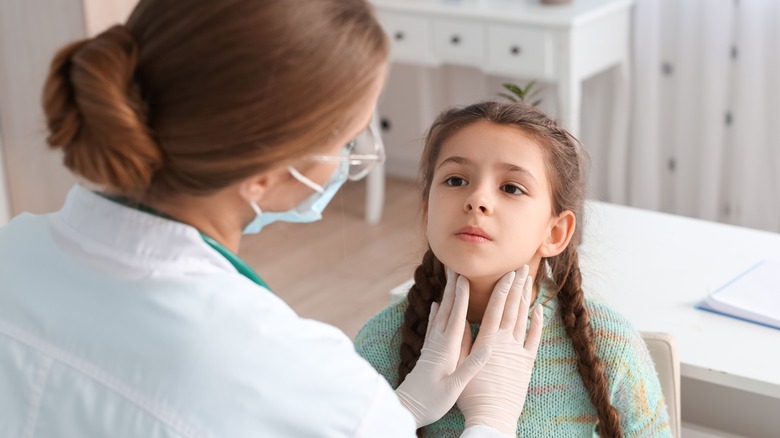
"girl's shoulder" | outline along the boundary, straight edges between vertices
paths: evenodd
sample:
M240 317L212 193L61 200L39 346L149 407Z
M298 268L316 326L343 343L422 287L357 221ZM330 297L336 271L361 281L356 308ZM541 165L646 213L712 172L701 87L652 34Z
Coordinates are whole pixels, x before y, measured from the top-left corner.
M586 296L585 304L590 320L591 325L594 331L609 333L609 332L622 334L624 335L639 334L633 324L622 314L605 303Z
M395 388L397 380L397 373L400 360L400 349L402 338L400 332L404 319L404 313L408 305L408 300L404 297L390 305L371 318L366 323L357 334L354 342L357 353L367 361Z
M620 413L625 436L669 436L668 416L655 366L642 335L626 317L606 304L586 298L586 306L590 316L594 342L610 381L612 403Z
M593 331L595 336L610 339L618 337L624 337L639 336L639 333L630 321L623 315L605 303L591 297L586 292L585 297L585 307L590 325ZM544 313L546 318L545 326L548 326L548 320L553 327L563 329L561 318L559 297L552 291L544 288L537 299L537 303L543 305L545 309ZM553 325L552 321L556 321Z
M357 334L355 341L356 345L377 337L393 337L403 323L405 311L408 305L408 299L404 296L391 304L382 310L367 321Z
M586 298L586 307L588 311L594 339L599 356L612 365L622 364L626 367L639 366L643 368L652 367L652 363L645 343L639 330L621 313L604 303L590 298Z

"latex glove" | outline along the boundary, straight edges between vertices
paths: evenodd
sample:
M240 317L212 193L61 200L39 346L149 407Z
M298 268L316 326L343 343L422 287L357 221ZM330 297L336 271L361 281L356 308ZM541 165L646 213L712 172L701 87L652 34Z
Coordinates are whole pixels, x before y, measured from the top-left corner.
M504 275L496 285L488 303L474 347L479 348L489 345L492 349L492 354L488 362L466 387L456 403L466 418L466 428L477 425L485 425L504 433L514 436L526 396L543 326L542 306L537 306L533 314L527 337L525 336L528 313L531 302L533 281L528 275L528 267L524 266L520 270Z
M461 361L461 355L469 296L467 287L456 287L455 274L449 273L441 304L433 303L431 310L426 334L420 357L415 366L396 391L401 403L413 414L418 428L435 422L450 410L466 385L480 370L490 357L491 349L488 345L472 349L471 354Z

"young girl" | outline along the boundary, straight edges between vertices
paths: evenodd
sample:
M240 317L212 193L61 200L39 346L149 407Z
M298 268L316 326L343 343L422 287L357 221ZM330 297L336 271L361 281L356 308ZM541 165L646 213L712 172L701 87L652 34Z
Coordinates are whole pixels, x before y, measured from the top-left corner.
M541 112L523 104L486 102L441 113L427 134L421 172L424 219L429 247L414 275L415 282L407 297L379 313L366 324L356 338L356 348L394 387L401 383L419 358L432 302L439 302L446 282L445 266L469 279L470 291L468 318L475 333L494 285L501 276L526 264L534 281L534 305L543 306L545 323L526 402L516 430L519 437L576 437L598 435L609 437L646 437L671 436L667 411L652 361L641 337L625 318L603 305L585 298L577 251L581 236L585 184L585 152L575 139ZM428 437L456 437L463 431L464 418L456 406L441 420L420 430Z

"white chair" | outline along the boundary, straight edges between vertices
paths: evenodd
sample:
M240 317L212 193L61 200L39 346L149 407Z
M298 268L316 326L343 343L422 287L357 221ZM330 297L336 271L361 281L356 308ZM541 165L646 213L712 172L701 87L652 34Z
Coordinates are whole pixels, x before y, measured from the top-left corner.
M365 215L366 221L370 224L377 224L381 219L384 205L385 183L385 170L384 164L375 168L367 175L366 190L366 200Z
M667 333L649 332L641 332L642 337L646 344L655 365L669 414L670 426L673 436L677 438L681 437L680 381L680 363L676 341L673 336ZM407 294L414 281L410 279L390 290L389 295L390 304L402 298Z
M642 332L641 335L647 346L656 368L664 397L666 402L670 420L670 426L674 437L680 438L681 434L680 382L680 363L676 341L673 336L667 333L649 332Z

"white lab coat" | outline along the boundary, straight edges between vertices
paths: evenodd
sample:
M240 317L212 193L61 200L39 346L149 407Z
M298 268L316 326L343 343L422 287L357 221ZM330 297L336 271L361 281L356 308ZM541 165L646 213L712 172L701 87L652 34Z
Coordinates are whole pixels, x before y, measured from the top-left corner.
M5 437L306 437L413 437L415 423L383 378L355 353L351 341L335 327L298 317L282 300L237 272L230 263L204 242L195 228L129 208L77 186L70 191L62 211L46 215L22 214L0 230L0 436ZM464 435L499 436L495 430L471 428Z

